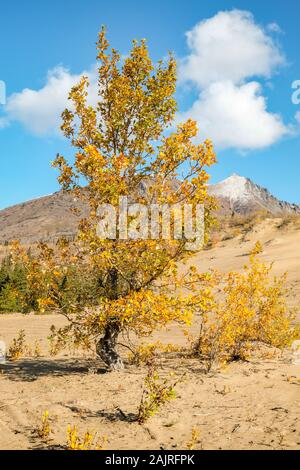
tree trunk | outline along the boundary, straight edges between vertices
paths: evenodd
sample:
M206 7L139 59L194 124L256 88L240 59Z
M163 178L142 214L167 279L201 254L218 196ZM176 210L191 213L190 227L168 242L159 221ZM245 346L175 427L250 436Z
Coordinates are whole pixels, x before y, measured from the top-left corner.
M110 322L106 327L104 332L104 336L99 340L96 346L96 353L111 370L120 370L124 368L124 365L122 360L116 349L117 340L120 332L120 325L116 322Z
M121 326L117 319L114 322L113 318L106 326L104 332L104 336L100 339L96 345L96 353L111 370L119 370L125 368L122 360L116 349L117 341L119 335L121 330ZM118 274L116 269L112 268L109 272L107 281L108 293L109 297L113 300L116 300L118 297Z

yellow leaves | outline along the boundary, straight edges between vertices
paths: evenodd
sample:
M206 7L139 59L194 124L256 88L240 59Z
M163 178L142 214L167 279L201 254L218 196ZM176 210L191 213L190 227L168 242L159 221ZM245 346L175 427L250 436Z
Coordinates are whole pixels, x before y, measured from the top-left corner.
M52 310L50 309L56 306L56 305L54 301L52 299L48 298L39 298L38 300L37 298L38 308L38 309L40 313L44 313L48 310Z
M292 383L290 384L300 385L300 378L298 378L295 376L290 376L288 377L287 378L287 382Z
M101 298L101 308L99 318L108 320L111 318L117 318L120 323L125 327L129 327L140 335L145 335L150 333L156 328L167 324L172 321L177 321L189 325L191 322L195 307L191 304L189 297L172 297L166 294L160 294L149 289L150 290L142 290L138 292L132 292L126 296L115 300L111 300L106 298Z
M190 440L187 442L186 447L187 450L194 450L196 449L198 444L201 444L200 439L200 431L197 427L193 427L192 429L191 436Z
M121 170L125 170L130 165L131 161L131 160L122 153L119 153L121 154L115 156L112 160L112 164L116 170L121 171Z
M172 374L170 378L161 378L153 366L149 366L147 374L144 381L144 386L140 404L137 419L138 423L142 424L157 413L161 407L171 400L176 398L175 389L176 385L183 380L183 377L174 381L169 380L175 375Z
M64 190L68 190L72 185L74 183L74 179L76 176L72 167L69 165L64 157L58 154L56 158L52 164L53 167L58 169L60 173L58 180L59 184L61 185Z
M78 434L77 429L75 425L73 426L69 425L67 429L67 450L78 450L82 451L93 450L104 450L107 443L107 439L105 435L102 439L96 440L96 435L88 430L84 435L82 439Z
M262 253L263 249L263 247L260 241L257 241L255 244L255 245L251 252L251 255L255 256Z
M204 318L200 335L197 343L198 353L209 359L211 367L213 361L227 361L238 358L246 359L251 351L255 342L261 342L279 348L283 348L289 345L296 336L296 329L292 327L293 314L288 308L286 302L285 276L279 279L269 277L271 267L266 265L258 259L255 253L260 250L260 243L256 245L250 257L250 266L246 266L243 273L232 272L224 277L222 289L211 310L212 319Z
M178 127L178 131L169 138L162 140L169 149L167 153L162 149L154 156L153 140L159 140L163 134L164 128L171 124L177 106L173 96L176 84L176 62L171 55L167 61L159 61L156 67L150 59L145 40L133 42L132 50L122 65L120 61L120 56L115 50L111 49L106 37L105 29L101 29L97 45L99 68L99 104L93 108L86 104L88 81L84 76L77 85L72 88L69 98L74 103L75 111L65 110L62 116L63 120L62 130L78 150L73 167L62 156L58 156L54 164L60 171L59 181L64 189L70 189L81 176L88 179L88 185L93 185L93 191L104 192L108 180L118 180L119 176L116 172L130 177L122 189L123 193L131 194L132 188L137 184L132 177L141 175L145 166L158 175L173 177L169 173L171 161L174 172L180 163L188 160L196 160L199 168L194 168L196 172L200 170L200 163L212 164L212 146L208 141L202 146L193 146L190 141L197 133L196 122L189 120ZM121 182L117 181L116 193ZM130 167L130 175L125 173ZM143 157L147 156L148 161Z
M174 95L176 86L176 63L172 55L156 64L151 60L145 40L133 42L131 51L123 62L118 52L110 47L103 27L97 41L98 81L98 103L90 107L88 98L89 86L88 78L84 77L70 90L69 97L72 107L62 113L62 131L75 149L74 162L59 154L52 165L59 170L58 180L62 188L83 201L87 211L79 224L77 236L73 242L60 241L54 249L41 243L34 254L29 255L17 245L12 248L26 268L28 288L24 301L34 310L62 312L70 321L70 326L57 332L59 344L64 345L69 337L77 344L89 345L91 338L99 337L110 322L118 322L121 328L131 330L140 335L147 335L155 328L173 321L189 325L195 312L205 313L213 303L211 289L213 285L212 277L200 275L194 270L186 277L178 274L177 264L190 256L183 239L168 237L135 240L120 238L120 226L112 239L101 238L96 230L100 204L118 205L120 196L128 196L132 202L143 204L188 204L194 207L199 203L206 203L205 216L208 227L211 223L210 211L213 206L211 198L207 195L208 167L216 161L212 143L208 140L198 145L193 141L198 132L196 122L190 119L168 135L165 130L173 124L176 107ZM179 289L183 289L187 295L178 295ZM175 225L173 215L170 229Z
M15 361L19 359L25 355L27 350L26 342L25 337L25 332L24 330L20 330L18 336L15 338L13 338L12 342L8 349L8 356L10 360Z
M109 43L106 38L106 30L104 26L102 26L100 31L98 34L98 40L96 44L96 48L98 52L97 59L103 61L105 58L106 57L105 52L108 48L109 47Z
M192 120L193 119L189 119L184 123L179 125L178 128L179 133L177 137L179 141L183 141L187 139L189 139L196 136L198 131L196 121Z
M47 410L42 414L41 424L37 429L37 434L41 439L45 440L49 438L51 431L52 433L49 418L49 411Z
M178 352L182 350L182 347L171 343L165 344L159 341L152 343L142 343L136 347L134 349L129 355L128 359L134 364L138 365L145 364L149 366L154 363L154 361L160 352L167 353Z

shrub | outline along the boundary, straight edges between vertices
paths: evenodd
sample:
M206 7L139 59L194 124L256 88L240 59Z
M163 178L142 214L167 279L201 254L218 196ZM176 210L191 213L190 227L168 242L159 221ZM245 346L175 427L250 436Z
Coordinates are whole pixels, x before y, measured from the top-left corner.
M21 331L20 329L18 336L12 340L12 342L8 349L8 357L12 360L14 361L19 359L25 355L27 351L25 330L24 332L23 328Z
M261 250L261 246L258 242L250 256L250 264L244 267L243 273L231 272L225 276L221 285L221 292L216 295L212 306L210 315L203 314L199 337L194 347L194 351L206 361L209 371L215 361L222 362L237 359L246 359L256 343L261 343L278 348L284 348L290 345L299 333L297 328L292 326L292 322L295 316L294 312L288 308L287 304L286 274L278 278L270 276L272 265L267 265L259 259L258 255Z
M42 439L46 440L49 436L52 431L51 430L49 419L49 413L47 409L42 416L41 425L37 428L36 432L38 436Z
M25 356L34 357L36 358L41 357L42 353L41 348L41 341L36 340L32 346L26 343L26 337L25 330L21 329L19 332L17 337L13 339L8 349L8 357L14 361L19 359Z
M192 429L191 436L190 440L187 442L186 447L187 450L195 450L196 446L200 445L200 448L202 448L202 444L200 440L200 431L197 427L193 427Z
M107 442L107 438L105 437L96 441L96 435L88 431L84 434L83 439L79 437L77 429L75 425L73 426L69 425L67 429L67 450L79 450L83 451L88 450L104 450Z
M156 414L161 407L171 400L176 398L175 387L183 378L172 381L168 378L161 379L156 369L150 365L144 381L144 386L138 413L137 420L139 424L145 423L148 419Z

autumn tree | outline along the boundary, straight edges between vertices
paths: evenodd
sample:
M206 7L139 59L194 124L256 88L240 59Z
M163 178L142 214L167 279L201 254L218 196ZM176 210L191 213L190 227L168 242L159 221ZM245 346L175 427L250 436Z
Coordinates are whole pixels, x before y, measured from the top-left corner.
M147 205L153 203L163 207L177 207L184 203L189 204L194 214L197 205L205 205L205 224L210 225L210 209L214 203L207 194L208 175L206 169L216 161L211 141L206 140L202 145L194 143L197 132L196 122L190 120L174 128L176 105L174 95L176 87L176 63L172 56L155 64L150 59L146 43L134 41L129 55L123 60L117 51L111 48L102 28L97 44L98 78L98 103L90 104L88 77L82 77L79 83L70 90L70 107L63 112L62 130L76 151L72 163L59 154L53 164L59 171L59 182L64 190L83 200L89 212L80 222L75 242L60 241L55 249L41 244L37 258L27 257L20 246L15 247L27 266L30 282L39 295L38 303L41 310L53 310L62 313L69 321L67 327L54 331L54 336L60 345L69 340L89 346L95 341L97 353L110 368L120 368L124 365L117 351L118 338L121 333L133 332L139 335L146 335L170 322L189 323L195 311L206 310L210 301L209 284L211 275L200 275L193 269L185 270L183 275L178 272L178 263L186 261L193 253L185 238L159 237L130 238L121 234L119 202L121 197L128 196L131 202ZM116 209L118 224L115 234L109 238L99 235L99 208L106 204L113 205ZM175 218L173 213L170 225L173 231ZM130 220L134 221L135 215L131 213ZM136 229L140 222L136 221Z

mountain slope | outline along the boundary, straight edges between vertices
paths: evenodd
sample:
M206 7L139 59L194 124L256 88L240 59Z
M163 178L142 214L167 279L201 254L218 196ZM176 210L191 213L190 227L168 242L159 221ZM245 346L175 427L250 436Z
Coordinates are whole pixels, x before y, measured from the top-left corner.
M33 243L40 240L47 241L54 241L61 236L72 237L76 231L79 218L71 210L75 205L84 210L83 206L71 196L60 191L51 195L13 206L0 211L0 244L4 245L14 239L18 239L23 243ZM246 214L259 210L268 212L274 215L282 215L300 213L300 206L281 201L272 196L269 191L255 184L249 179L236 175L232 176L214 185L209 185L209 193L215 196L218 200L221 212L227 214L237 213ZM141 188L141 192L147 192L147 185Z
M23 243L33 243L41 240L46 241L54 241L61 236L73 236L78 222L78 217L72 212L71 208L76 204L78 205L70 195L60 192L51 195L42 197L37 199L19 204L0 211L0 244L4 244L14 239L18 239Z
M238 175L233 175L228 178L216 184L209 186L209 192L219 200L220 208L223 212L227 212L245 214L257 211L265 211L274 215L300 214L300 206L283 201L276 198L266 189L254 183L249 179Z

